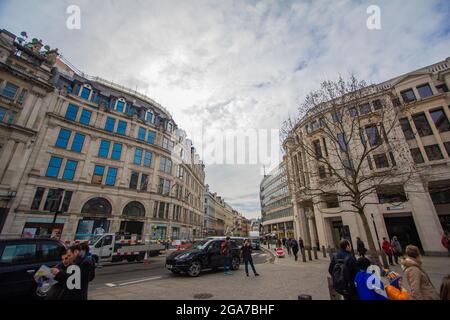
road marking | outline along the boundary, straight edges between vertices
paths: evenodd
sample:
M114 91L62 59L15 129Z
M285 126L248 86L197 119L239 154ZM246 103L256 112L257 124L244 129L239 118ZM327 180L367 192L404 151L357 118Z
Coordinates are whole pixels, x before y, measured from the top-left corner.
M114 287L117 285L113 283L105 283L106 286L110 287Z
M127 285L134 284L142 282L150 281L164 278L161 276L156 276L158 277L146 278L127 282L118 284L119 286L123 286Z

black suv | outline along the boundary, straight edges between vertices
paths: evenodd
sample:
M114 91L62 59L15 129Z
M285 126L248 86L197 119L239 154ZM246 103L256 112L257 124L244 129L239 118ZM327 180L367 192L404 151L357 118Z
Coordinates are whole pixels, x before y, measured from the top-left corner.
M33 277L35 273L43 264L52 267L58 264L66 250L64 243L60 241L52 239L32 239L14 239L0 240L0 299L24 296L31 298L36 298L36 283Z
M166 268L175 273L185 272L190 276L195 277L199 275L203 269L216 269L224 266L225 256L221 254L220 249L221 245L224 240L220 239L208 239L196 242L191 247L186 250L174 252L166 258ZM240 263L240 250L235 241L231 240L230 242L232 246L232 260L231 265L233 271L239 269Z

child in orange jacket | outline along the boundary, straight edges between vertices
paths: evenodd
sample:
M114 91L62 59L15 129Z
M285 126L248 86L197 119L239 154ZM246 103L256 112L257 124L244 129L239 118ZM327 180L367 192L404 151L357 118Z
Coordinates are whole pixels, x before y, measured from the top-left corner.
M402 286L402 277L397 273L392 271L388 273L387 277L389 281L390 284L385 286L385 290L389 300L409 300L409 294Z

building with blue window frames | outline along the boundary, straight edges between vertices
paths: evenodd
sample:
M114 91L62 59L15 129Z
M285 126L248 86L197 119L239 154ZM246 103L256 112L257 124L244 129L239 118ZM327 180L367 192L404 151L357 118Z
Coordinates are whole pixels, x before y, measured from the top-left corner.
M135 153L134 160L134 164L139 165L141 165L142 157L142 149L136 148Z
M118 169L113 167L109 167L108 170L107 176L106 177L105 184L110 186L114 186L116 182L116 180Z
M117 133L123 135L125 135L126 134L127 122L122 120L119 120L117 129Z
M46 173L46 176L49 177L58 177L59 173L62 163L62 158L52 156L50 159Z
M118 143L114 143L112 152L111 157L112 160L120 160L122 151L122 144Z
M145 140L146 133L146 129L142 127L139 127L138 135L138 139L141 140Z
M67 160L64 172L63 173L63 179L68 180L73 180L76 170L78 162L73 160Z
M11 51L12 55L6 61L13 59L16 66L23 67L23 77L19 80L8 74L7 69L0 69L0 95L16 106L12 110L6 102L0 106L0 120L3 124L12 123L16 126L19 119L27 128L16 132L17 140L0 139L2 163L23 164L23 174L15 168L0 173L10 181L11 189L19 194L7 207L19 208L20 219L15 221L16 211L11 212L2 231L21 237L24 230L36 229L36 235L51 234L53 216L49 208L61 211L57 220L57 227L62 233L62 240L80 239L82 233L88 233L101 226L108 232L126 233L148 239L154 239L158 237L191 238L201 236L202 210L202 194L204 186L204 166L192 163L185 164L184 179L177 178L175 173L159 172L159 156L170 158L170 151L160 147L159 140L183 141L186 154L191 154L191 146L184 137L171 137L177 127L169 112L155 101L135 91L118 86L99 78L87 78L76 70L71 73L65 67L63 72L58 72L64 61L57 65L50 64L29 74L30 79L39 74L39 78L24 87L26 70L39 67L35 63L49 63L46 55L27 63L19 62L32 56L31 50L22 56L16 54L19 47ZM170 195L157 192L161 174L171 187ZM4 219L0 209L0 230ZM25 157L34 163L26 163L21 160ZM0 29L2 39L7 35ZM6 130L15 130L13 125ZM20 196L22 192L30 196ZM35 92L42 94L38 98ZM177 183L183 187L177 188ZM0 187L0 197L3 191Z
M88 125L90 124L90 120L91 118L92 112L86 109L83 109L81 113L80 120L79 120L81 124Z
M66 149L70 139L71 135L71 131L66 129L61 128L56 142L55 145L57 147Z
M100 146L98 156L102 158L108 158L110 146L111 142L106 140L102 140L100 144Z
M150 130L148 134L148 140L147 140L149 144L154 144L155 138L156 133L155 132Z
M105 129L106 131L113 132L114 130L115 125L116 121L114 118L108 117L105 124Z
M65 118L70 120L75 121L76 120L79 108L78 106L73 104L69 104L67 108L66 115L65 113Z
M71 148L71 151L77 152L81 152L84 144L85 139L85 135L79 133L75 133Z
M144 154L144 166L149 167L151 166L152 157L152 153L149 151L145 151Z

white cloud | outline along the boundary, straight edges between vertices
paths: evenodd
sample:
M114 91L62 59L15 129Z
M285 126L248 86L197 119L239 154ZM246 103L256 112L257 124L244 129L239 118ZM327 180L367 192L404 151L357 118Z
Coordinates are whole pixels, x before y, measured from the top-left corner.
M112 80L147 93L171 111L179 126L187 128L197 120L208 121L209 129L278 128L289 112L293 113L304 95L322 80L351 72L370 82L379 82L445 58L450 52L449 26L450 10L448 1L352 1L348 0L336 2L322 1L188 1L40 0L16 0L0 2L0 19L2 27L16 33L26 29L31 37L39 37L53 47L58 47L65 57L85 72ZM213 167L207 168L207 184L244 213L253 216L258 215L259 167ZM65 29L66 9L69 4L79 5L82 13L82 29L78 31ZM372 3L381 7L382 30L367 30L366 25L366 9Z

